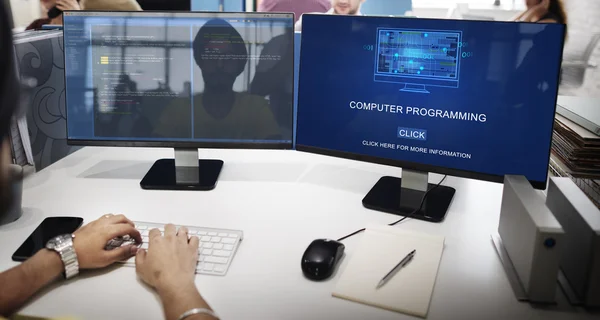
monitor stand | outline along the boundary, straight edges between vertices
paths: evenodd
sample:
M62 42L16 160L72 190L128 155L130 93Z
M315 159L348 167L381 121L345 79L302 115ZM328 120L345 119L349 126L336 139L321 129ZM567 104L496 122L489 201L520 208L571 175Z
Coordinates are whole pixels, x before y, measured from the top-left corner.
M214 189L221 171L223 164L223 160L198 160L198 149L185 149L175 148L175 159L160 159L155 162L140 183L141 189L164 190L201 190L205 191Z
M423 197L426 191L432 189L436 184L428 183L428 173L425 172L402 169L402 178L387 176L382 177L374 186L364 198L362 202L366 208L398 215L407 216L414 218L431 222L443 222L456 190L451 187L441 185L430 191L425 200L421 209L410 216L410 214L419 208Z
M426 91L425 85L414 84L406 83L404 88L400 89L400 91L406 92L423 93L428 94L430 93L427 89Z

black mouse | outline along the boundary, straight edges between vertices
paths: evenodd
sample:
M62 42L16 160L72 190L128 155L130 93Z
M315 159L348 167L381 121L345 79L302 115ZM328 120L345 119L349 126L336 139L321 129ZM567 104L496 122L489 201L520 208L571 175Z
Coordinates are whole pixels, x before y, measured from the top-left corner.
M328 278L332 275L335 268L343 255L345 247L342 243L334 240L326 239L316 239L310 244L304 253L301 262L301 267L303 272L306 277L312 280L323 280Z

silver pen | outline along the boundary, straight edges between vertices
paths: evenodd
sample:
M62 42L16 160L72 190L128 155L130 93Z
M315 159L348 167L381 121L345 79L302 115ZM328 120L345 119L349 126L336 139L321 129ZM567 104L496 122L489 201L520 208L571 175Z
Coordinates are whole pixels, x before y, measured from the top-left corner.
M378 289L384 285L396 272L405 266L408 262L412 260L412 259L416 253L416 250L413 250L402 259L388 274L384 276L377 286L376 289Z

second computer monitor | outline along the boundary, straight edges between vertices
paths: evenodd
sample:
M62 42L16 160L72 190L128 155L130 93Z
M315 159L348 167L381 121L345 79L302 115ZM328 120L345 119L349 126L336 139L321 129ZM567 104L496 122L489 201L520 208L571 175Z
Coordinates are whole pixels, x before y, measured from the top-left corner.
M199 148L291 148L293 124L293 18L293 14L180 12L176 13L146 12L101 12L71 11L64 14L64 33L66 88L65 93L68 143L78 145L140 146L176 148L176 159L163 159L158 161L142 182L142 187L165 189L208 189L213 188L223 163L219 160L200 162L200 179L196 175L197 170L188 170L199 159L192 154ZM192 172L192 176L184 177L186 172ZM185 154L190 154L192 158L185 159Z
M445 186L427 185L427 176L418 172L433 172L500 182L506 174L525 175L536 188L544 188L546 183L563 44L564 25L550 24L355 16L305 15L303 24L297 114L296 148L300 150L403 167L402 179L384 177L365 198L363 203L366 207L399 214L410 215L431 221L442 221L455 191ZM429 189L426 200L421 199Z

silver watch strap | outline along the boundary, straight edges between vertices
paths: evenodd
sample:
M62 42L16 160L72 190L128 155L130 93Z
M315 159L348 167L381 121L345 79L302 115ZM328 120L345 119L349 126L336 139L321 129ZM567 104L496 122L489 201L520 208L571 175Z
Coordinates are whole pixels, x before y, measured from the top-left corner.
M216 319L220 318L211 310L204 308L195 308L187 311L180 315L181 316L177 319L179 320L183 320L188 317L193 315L200 314L206 314L211 316Z
M69 279L75 276L79 273L79 266L77 256L72 244L64 248L59 252L65 268L64 275L65 279Z

